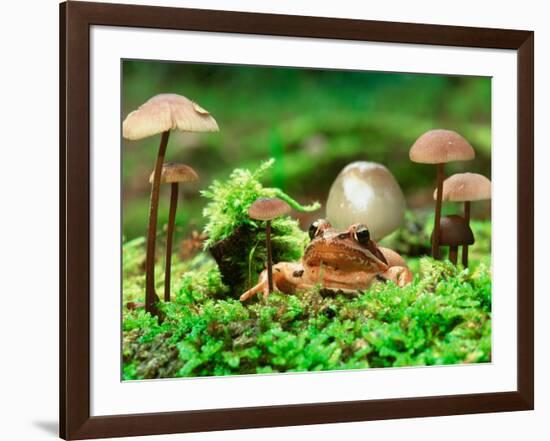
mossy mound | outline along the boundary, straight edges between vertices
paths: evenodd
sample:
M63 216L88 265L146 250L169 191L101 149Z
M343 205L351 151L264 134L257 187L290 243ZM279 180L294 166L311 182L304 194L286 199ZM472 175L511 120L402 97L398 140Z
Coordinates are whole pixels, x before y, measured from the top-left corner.
M391 283L377 283L368 290L353 296L315 289L293 295L274 293L267 300L259 299L244 304L227 296L229 288L224 285L216 265L202 253L190 262L175 262L174 301L160 305L165 317L162 323L142 310L123 310L123 379L134 379L308 371L486 362L491 361L491 276L487 265L476 262L471 269L456 268L448 262L440 262L427 258L416 259L410 266L418 269L413 283L402 289ZM124 301L139 299L142 281L138 268L143 257L140 244L135 242L124 248L125 272Z
M161 323L142 309L123 309L123 379L135 379L332 370L377 367L391 367L486 362L491 361L491 325L490 222L472 221L477 244L470 250L470 269L457 268L448 262L417 256L429 249L429 231L434 220L429 216L408 213L406 226L381 243L402 252L415 276L413 283L403 289L390 282L377 282L367 290L352 296L327 290L313 289L293 295L274 293L267 299L255 299L244 304L236 299L246 288L253 284L264 267L266 258L264 225L251 220L247 213L249 207L258 197L279 197L298 210L315 210L318 204L303 207L278 189L264 187L259 180L274 161L267 161L254 172L236 168L225 182L215 181L202 195L209 200L203 214L207 217L205 250L192 259L182 260L174 254L172 269L172 302L159 304L163 319ZM143 301L144 273L144 239L134 239L123 246L123 303ZM273 221L274 262L299 260L308 239L293 218L283 217ZM163 268L160 261L156 268L157 291L162 294Z
M284 200L294 209L300 211L314 211L321 207L316 202L308 206L301 205L279 189L264 187L259 180L274 163L273 159L263 163L254 171L243 169L235 169L226 181L214 181L202 194L208 201L203 213L208 221L203 231L208 238L204 248L210 250L218 265L222 275L223 282L234 290L243 290L253 285L256 281L258 273L264 268L267 256L265 242L265 223L251 219L248 214L248 209L256 199L263 197L276 197ZM274 262L299 260L308 241L307 234L300 229L297 221L288 216L272 220L272 251Z

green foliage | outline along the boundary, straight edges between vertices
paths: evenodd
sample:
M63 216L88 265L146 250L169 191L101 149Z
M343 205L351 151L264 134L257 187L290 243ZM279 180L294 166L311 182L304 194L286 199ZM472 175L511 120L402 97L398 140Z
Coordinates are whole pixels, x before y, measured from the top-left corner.
M491 361L491 275L487 265L475 261L475 270L458 268L446 261L436 261L425 257L418 259L418 268L413 283L403 289L390 282L378 282L364 292L352 295L314 289L292 295L273 293L267 300L259 299L243 304L237 300L224 298L227 288L223 286L217 267L205 260L199 268L187 271L178 280L175 301L161 305L165 318L162 323L140 310L124 310L123 325L123 379L132 379L306 371L484 362Z
M273 156L278 161L266 174L263 181L266 186L281 188L300 201L324 200L333 181L344 166L353 161L362 160L380 162L391 170L407 197L424 188L434 188L435 166L411 163L407 154L414 140L426 130L440 127L456 130L468 139L477 152L474 160L448 163L445 168L446 175L467 171L478 172L491 177L491 79L487 77L455 76L240 66L150 62L126 60L123 64L123 115L127 114L155 94L169 92L186 95L211 112L220 125L220 132L209 134L174 133L170 139L166 160L187 163L200 173L200 181L180 186L184 199L177 215L176 239L188 236L191 231L203 228L205 219L201 216L203 201L198 192L215 179L224 180L234 168L254 168L261 161ZM159 139L154 137L138 141L123 141L123 180L124 202L123 222L124 234L130 239L146 233L150 187L148 179L154 165ZM169 190L168 186L161 190L159 226L167 222Z
M204 231L209 236L204 246L208 247L216 242L227 238L240 226L249 226L257 229L259 222L248 217L248 209L256 199L263 197L271 198L276 197L286 201L294 209L300 211L314 211L320 208L320 203L315 203L309 206L303 206L277 188L264 188L259 180L276 161L272 159L262 163L254 172L244 169L235 169L231 174L228 180L224 181L215 180L206 191L200 193L210 201L203 211L203 216L208 219ZM287 217L273 220L273 229L277 229L278 223L283 223Z
M294 209L300 211L315 211L321 206L317 203L302 206L279 189L264 187L259 179L274 165L274 159L262 163L254 172L243 169L235 169L226 181L215 181L201 194L209 200L203 212L207 220L204 231L208 238L205 244L205 249L224 246L219 243L228 240L239 240L238 244L224 247L217 260L224 275L231 272L234 288L240 290L255 283L257 274L264 268L267 256L265 241L265 223L251 219L248 215L248 209L255 200L261 197L277 197L285 201ZM288 216L283 216L272 221L272 251L274 261L291 261L299 259L308 240L307 235L300 229L297 221Z
M210 265L205 269L203 269L199 272L190 272L183 274L180 286L176 294L177 301L183 304L192 304L196 302L202 302L207 298L213 296L223 296L227 291L227 287L223 285L220 274L216 267Z

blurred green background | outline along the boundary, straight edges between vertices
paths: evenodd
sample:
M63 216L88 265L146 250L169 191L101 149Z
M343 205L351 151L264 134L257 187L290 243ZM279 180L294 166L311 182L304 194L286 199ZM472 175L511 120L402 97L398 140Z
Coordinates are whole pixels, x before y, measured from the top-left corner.
M446 168L447 174L465 171L479 172L490 178L491 126L491 78L325 70L134 61L123 61L122 118L151 97L160 93L178 93L186 96L210 111L219 124L220 132L211 134L172 132L165 161L190 164L200 175L199 182L180 186L180 203L177 214L175 252L181 239L190 237L194 230L200 231L205 223L201 213L206 201L198 193L216 179L225 179L236 166L255 169L261 161L274 157L276 162L264 185L279 187L304 204L318 200L324 205L331 184L342 168L351 161L365 160L383 163L391 170L405 193L409 208L416 210L431 209L435 167L410 163L407 152L417 137L429 129L444 128L457 131L469 140L476 151L475 161L449 163ZM123 140L123 233L126 241L146 234L150 186L148 179L154 165L160 135L140 141ZM169 185L161 189L159 231L166 224L168 213ZM473 217L488 218L490 214L489 202L472 204ZM312 215L301 215L300 221L304 227L314 218L322 217L324 208ZM444 210L451 212L459 208L447 204Z

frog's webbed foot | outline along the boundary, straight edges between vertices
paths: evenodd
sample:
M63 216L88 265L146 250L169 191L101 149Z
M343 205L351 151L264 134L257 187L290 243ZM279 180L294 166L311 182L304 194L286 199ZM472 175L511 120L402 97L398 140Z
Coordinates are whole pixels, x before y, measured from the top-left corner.
M390 280L397 284L399 287L403 287L412 282L413 278L412 272L410 271L408 267L404 266L392 266L387 270L379 275L385 280Z

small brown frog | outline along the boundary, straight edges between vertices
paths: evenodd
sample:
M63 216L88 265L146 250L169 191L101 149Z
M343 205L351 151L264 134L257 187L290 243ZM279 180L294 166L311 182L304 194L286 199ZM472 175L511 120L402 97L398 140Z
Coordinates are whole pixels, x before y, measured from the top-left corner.
M313 223L309 229L310 241L300 262L280 262L273 266L273 283L276 290L289 294L308 289L318 285L325 289L347 292L353 292L368 288L374 280L392 280L399 286L404 286L412 281L412 274L403 259L392 250L378 246L370 237L369 231L365 225L357 224L350 226L347 231L338 231L327 221L322 219ZM266 270L260 274L259 283L241 295L240 300L245 301L262 291L265 298L269 293Z

